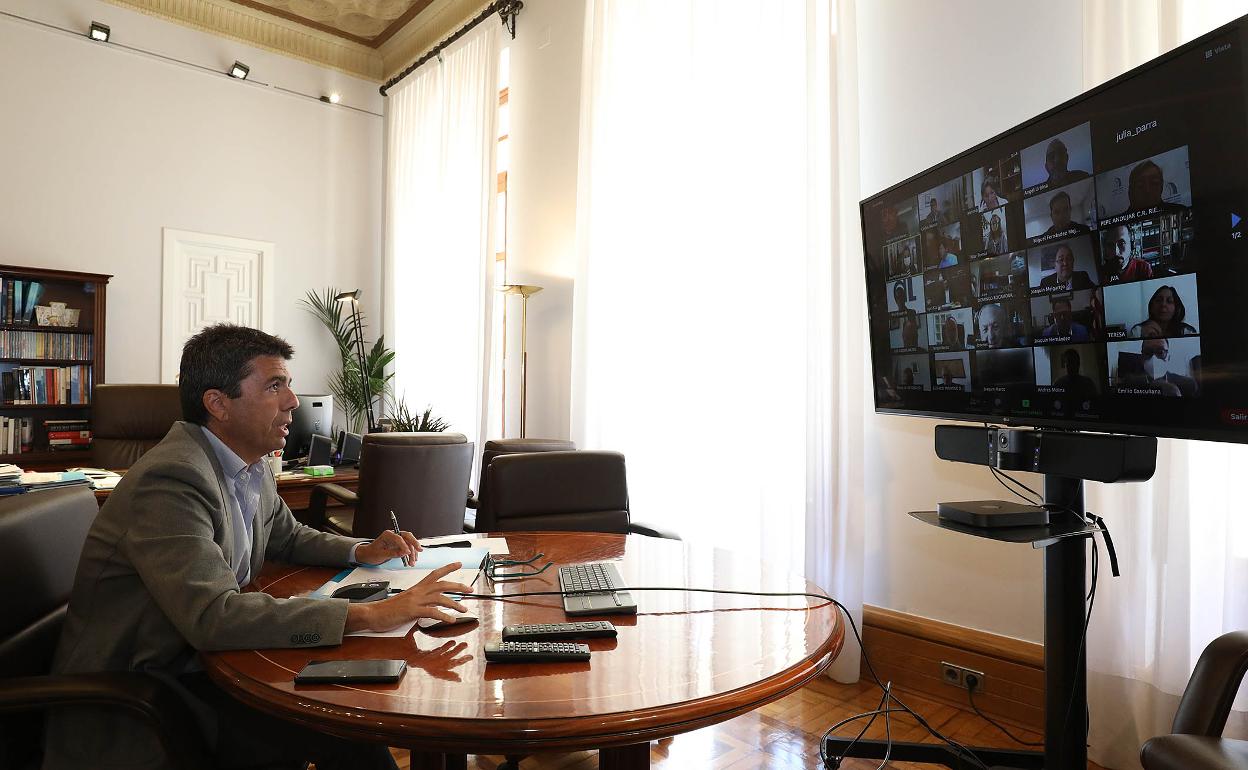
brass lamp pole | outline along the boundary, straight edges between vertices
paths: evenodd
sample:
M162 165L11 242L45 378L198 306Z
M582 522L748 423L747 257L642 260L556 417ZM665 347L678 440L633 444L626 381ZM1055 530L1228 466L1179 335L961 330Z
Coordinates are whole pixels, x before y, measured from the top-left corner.
M506 295L518 295L522 297L521 342L521 365L522 369L521 380L521 438L526 437L527 385L527 302L529 297L543 290L542 286L518 284L508 284L498 288Z

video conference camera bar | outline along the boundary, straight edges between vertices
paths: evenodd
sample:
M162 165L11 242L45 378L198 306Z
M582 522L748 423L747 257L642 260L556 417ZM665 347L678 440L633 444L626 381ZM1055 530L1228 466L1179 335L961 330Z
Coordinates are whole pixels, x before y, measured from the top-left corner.
M1155 470L1157 441L1155 437L1070 432L1024 428L1006 428L951 425L938 425L935 430L935 450L940 459L994 467L1003 470L1019 470L1106 483L1150 480Z

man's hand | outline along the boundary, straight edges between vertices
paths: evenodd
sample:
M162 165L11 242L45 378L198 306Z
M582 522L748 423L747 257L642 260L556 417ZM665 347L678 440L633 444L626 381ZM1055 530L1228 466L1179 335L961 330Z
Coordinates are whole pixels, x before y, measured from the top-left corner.
M362 630L386 631L419 618L431 618L448 622L452 620L451 616L440 608L451 608L461 612L468 611L465 606L445 595L446 592L471 593L471 587L460 583L441 580L447 575L461 568L461 564L456 562L434 570L416 585L388 599L374 602L349 605L345 631L349 633Z
M401 557L407 566L412 566L417 561L417 555L423 548L413 534L404 530L400 535L386 529L371 542L359 546L356 550L356 559L358 563L377 565L395 557Z

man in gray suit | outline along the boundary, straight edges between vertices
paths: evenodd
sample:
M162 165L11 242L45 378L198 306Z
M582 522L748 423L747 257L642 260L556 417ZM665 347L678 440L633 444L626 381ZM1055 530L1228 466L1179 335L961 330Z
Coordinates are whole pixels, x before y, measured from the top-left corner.
M278 494L264 455L284 446L292 411L298 405L286 363L294 353L286 341L253 329L223 324L202 330L185 344L180 366L179 385L184 418L129 470L98 514L84 545L54 666L55 672L145 671L175 686L199 717L201 730L220 768L315 762L319 770L395 767L386 747L351 743L262 714L230 698L211 683L197 665L196 651L339 645L345 632L389 629L419 617L450 619L441 608L465 609L444 592L471 592L468 586L442 580L458 563L433 572L416 587L378 603L350 604L344 600L300 598L276 599L262 592L241 592L261 570L266 557L290 563L335 566L377 564L398 556L413 564L421 547L411 533L385 533L371 541L328 535L299 524ZM50 714L44 768L164 768L169 765L153 735L124 714L69 709Z

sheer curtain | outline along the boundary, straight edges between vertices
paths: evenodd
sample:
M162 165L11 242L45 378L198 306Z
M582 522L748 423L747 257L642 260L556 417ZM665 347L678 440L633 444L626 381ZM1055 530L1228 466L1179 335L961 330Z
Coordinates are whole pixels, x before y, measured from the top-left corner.
M1248 497L1248 447L1191 441L1161 440L1155 477L1147 484L1087 485L1087 507L1105 516L1115 540L1124 575L1114 580L1103 570L1088 635L1088 683L1091 714L1090 757L1109 768L1138 768L1138 746L1153 735L1166 733L1196 659L1209 641L1226 631L1248 629L1248 522L1243 501ZM1085 86L1089 88L1247 12L1248 0L1218 3L1174 0L1087 0L1085 7ZM1248 698L1241 691L1226 734L1248 738Z
M435 413L479 446L486 414L491 296L490 222L494 188L492 179L495 114L497 110L497 23L483 23L389 91L387 103L386 281L387 319L395 354L395 392L414 412L430 405Z
M833 128L855 93L834 63L854 50L840 44L838 18L852 20L852 2L834 10L829 0L776 3L766 0L697 0L676 4L661 0L589 0L587 17L578 193L578 271L574 297L572 435L581 447L620 450L628 457L631 508L639 518L660 522L699 543L762 553L763 561L807 574L851 606L861 607L861 481L863 342L854 134L840 135ZM857 659L842 655L843 678L856 679Z

